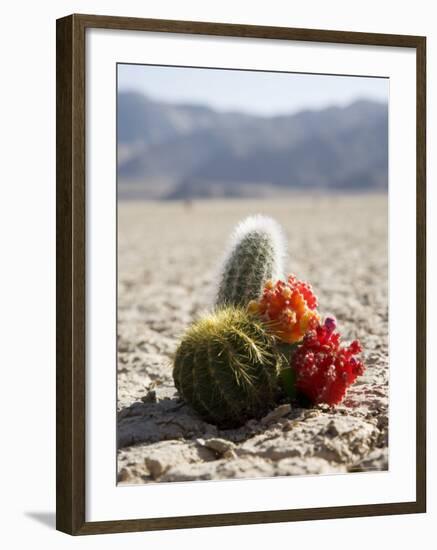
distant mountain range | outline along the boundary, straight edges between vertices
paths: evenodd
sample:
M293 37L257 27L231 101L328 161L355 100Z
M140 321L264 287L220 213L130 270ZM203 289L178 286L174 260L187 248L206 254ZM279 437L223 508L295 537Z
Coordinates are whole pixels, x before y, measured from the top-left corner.
M265 117L233 112L220 112L204 106L158 102L138 93L130 92L118 92L118 190L120 198L188 199L201 197L258 196L308 190L330 191L343 190L353 191L386 190L388 183L388 108L386 104L363 100L357 101L345 107L331 107L316 111L304 110L296 114Z

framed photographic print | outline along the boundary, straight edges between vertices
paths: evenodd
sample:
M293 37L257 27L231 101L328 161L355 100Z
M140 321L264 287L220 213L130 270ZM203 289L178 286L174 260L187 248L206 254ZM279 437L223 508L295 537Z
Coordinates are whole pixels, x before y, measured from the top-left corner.
M57 529L73 535L425 512L426 506L425 254L426 180L426 44L425 37L84 15L73 15L57 20Z

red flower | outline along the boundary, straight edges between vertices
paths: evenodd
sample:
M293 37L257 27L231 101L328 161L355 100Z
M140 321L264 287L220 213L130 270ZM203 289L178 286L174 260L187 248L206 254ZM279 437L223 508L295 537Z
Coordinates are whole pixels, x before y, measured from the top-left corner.
M325 403L332 405L338 404L343 398L349 385L353 383L357 377L364 373L364 366L362 362L353 357L362 351L360 343L356 340L346 347L340 347L340 334L335 332L336 320L328 317L323 324L307 332L302 342L293 355L292 364L296 373L296 389L304 395L314 404Z
M308 283L299 280L291 274L286 282L280 280L275 283L268 281L265 286L260 302L252 301L249 305L249 311L258 314L268 322L273 333L281 340L288 343L295 343L301 341L305 333L319 323L319 316L315 310L317 306L317 299Z

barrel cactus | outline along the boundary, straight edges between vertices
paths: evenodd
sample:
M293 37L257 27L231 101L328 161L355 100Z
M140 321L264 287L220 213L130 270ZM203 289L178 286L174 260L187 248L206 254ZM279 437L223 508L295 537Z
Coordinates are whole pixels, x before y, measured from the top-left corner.
M251 300L256 300L261 296L265 283L271 279L278 279L282 277L284 252L285 248L284 239L280 226L271 218L260 215L255 215L247 218L239 223L231 237L228 249L221 264L215 300L216 306L247 306Z
M278 374L284 357L276 350L274 338L266 329L265 324L258 318L249 313L246 309L231 306L219 309L195 322L186 332L176 352L173 373L175 385L183 399L190 404L197 413L207 421L222 427L237 427L245 423L248 418L260 418L273 406L279 390L278 383Z

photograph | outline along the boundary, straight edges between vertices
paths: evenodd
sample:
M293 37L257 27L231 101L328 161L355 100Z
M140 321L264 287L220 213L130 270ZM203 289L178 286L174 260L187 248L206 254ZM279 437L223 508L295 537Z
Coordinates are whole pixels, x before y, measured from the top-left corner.
M388 261L388 132L389 78L376 77L117 63L117 485L224 480L384 471L389 469L389 424Z

